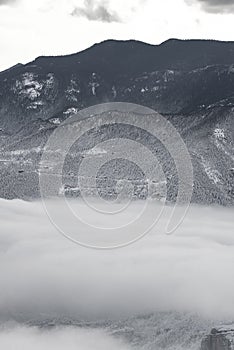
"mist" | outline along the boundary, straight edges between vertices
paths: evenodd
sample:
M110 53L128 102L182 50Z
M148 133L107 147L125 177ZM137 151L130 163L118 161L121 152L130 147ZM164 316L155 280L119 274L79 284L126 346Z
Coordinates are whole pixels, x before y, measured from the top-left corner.
M165 227L168 211L162 218L158 226L138 241L126 247L112 250L101 250L86 248L72 242L59 233L49 220L40 202L29 203L18 200L10 201L0 200L1 220L0 247L0 279L1 283L0 294L0 342L4 349L12 349L11 342L22 343L22 349L47 349L36 344L47 342L54 349L65 349L65 344L72 342L82 344L81 349L91 349L92 337L96 339L95 349L110 349L128 349L110 336L95 330L88 337L85 330L54 329L51 333L42 332L34 328L29 328L24 325L34 321L65 318L79 321L118 320L133 316L163 312L195 313L201 317L219 321L229 321L234 319L234 275L234 237L233 210L228 208L191 206L183 222L173 235L165 235ZM100 213L94 212L92 220L100 224ZM58 202L54 201L54 206L59 208ZM75 345L71 344L70 349L75 349ZM15 337L10 337L12 331Z
M63 350L69 348L69 350L75 350L79 349L86 350L130 350L130 347L122 342L112 338L103 331L97 330L82 330L74 328L63 328L59 327L50 331L46 330L40 330L35 327L30 327L16 326L11 328L0 329L0 344L3 349L33 350L50 349Z
M211 317L223 317L234 318L234 310L229 306L234 304L234 281L233 277L234 257L233 213L232 209L191 206L183 223L174 234L169 236L164 233L164 217L159 225L143 238L130 246L113 250L96 250L82 247L68 240L59 233L50 222L40 202L28 203L17 200L13 201L0 200L1 213L0 254L0 276L1 284L0 301L1 317L22 315L26 318L37 318L39 314L72 316L78 318L103 317L107 315L113 317L128 313L142 313L163 310L189 311L198 312ZM94 212L92 220L100 221L99 213Z

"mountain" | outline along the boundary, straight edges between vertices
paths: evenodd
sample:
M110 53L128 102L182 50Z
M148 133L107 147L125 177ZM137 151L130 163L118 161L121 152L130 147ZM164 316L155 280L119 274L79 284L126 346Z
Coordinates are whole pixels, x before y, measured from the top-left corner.
M130 102L149 107L159 112L173 124L180 133L188 148L192 159L195 174L193 201L199 203L214 203L228 205L234 204L234 154L233 150L234 134L234 42L224 42L205 40L183 40L171 39L159 45L151 45L137 41L122 41L108 40L73 55L53 57L40 57L25 65L20 64L0 73L0 143L1 147L0 164L0 178L1 184L0 197L31 199L39 196L38 169L43 147L50 134L62 121L83 108L104 102ZM136 170L124 167L125 171L118 172L117 163L103 170L101 177L141 180L141 174ZM75 179L70 168L65 179L64 188L74 195ZM168 192L168 200L175 200L177 187L173 180ZM173 166L168 170L168 154L162 157L163 168L169 176L171 171L176 172ZM99 141L99 132L93 133L91 143L86 139L82 149L93 146L93 140ZM116 194L112 183L105 183L100 187L107 188L112 197ZM115 132L122 135L129 134L130 130L126 127ZM156 153L159 146L156 141L153 147ZM70 159L68 167L72 168L74 160ZM80 151L80 158L76 160L78 164L83 157ZM145 135L141 135L143 144ZM143 197L138 191L137 197Z

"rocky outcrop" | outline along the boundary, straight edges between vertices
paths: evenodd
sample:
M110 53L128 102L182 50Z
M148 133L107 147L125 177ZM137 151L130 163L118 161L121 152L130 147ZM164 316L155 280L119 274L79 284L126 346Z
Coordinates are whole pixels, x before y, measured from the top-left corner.
M212 329L210 334L205 337L202 341L201 348L201 350L233 350L234 348L234 328L230 327L223 327L219 328L214 328Z

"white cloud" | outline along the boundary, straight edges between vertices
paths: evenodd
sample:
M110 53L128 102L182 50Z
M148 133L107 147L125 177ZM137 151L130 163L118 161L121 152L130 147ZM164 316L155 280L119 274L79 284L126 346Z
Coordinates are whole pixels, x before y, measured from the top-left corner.
M234 1L232 0L186 0L188 3L193 4L200 4L202 7L202 9L208 12L215 13L233 13L234 11Z
M183 224L173 236L166 236L163 232L166 216L154 231L143 239L128 247L109 251L101 251L84 248L71 242L58 233L49 221L40 203L27 203L16 201L9 202L0 200L1 220L0 247L0 279L1 283L0 302L0 320L12 319L28 321L32 319L55 317L69 317L81 319L99 319L103 317L119 317L150 312L171 310L193 312L213 318L234 318L234 311L232 307L234 300L234 281L233 277L234 259L233 213L231 209L192 207ZM93 219L100 225L100 214L94 213Z
M99 2L92 0L85 0L84 6L82 7L75 7L75 8L72 13L73 16L84 17L90 20L105 22L109 23L113 22L117 22L121 21L118 15L110 10L108 4L109 6L108 1L103 1Z

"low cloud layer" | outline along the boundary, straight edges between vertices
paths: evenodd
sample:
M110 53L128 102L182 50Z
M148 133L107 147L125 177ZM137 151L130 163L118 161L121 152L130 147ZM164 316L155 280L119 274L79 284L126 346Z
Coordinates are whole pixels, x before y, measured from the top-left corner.
M106 22L110 23L113 22L119 22L121 21L118 15L113 11L110 8L108 1L103 1L99 2L94 0L85 0L84 6L82 7L77 7L73 10L72 15L75 16L84 17L88 19L88 20Z
M234 311L231 306L234 302L234 281L233 277L234 257L233 215L232 210L220 208L206 208L192 207L183 224L174 235L168 236L164 234L167 212L156 229L136 243L124 248L108 251L93 250L81 247L64 238L51 224L40 203L26 203L19 201L8 202L0 199L1 222L0 243L0 278L1 282L0 305L0 320L19 319L26 321L40 317L72 317L78 319L86 319L123 316L171 310L182 312L193 312L214 318L234 318ZM101 219L99 212L94 212L93 217L99 226ZM114 219L109 217L111 223Z
M132 350L131 344L135 341L141 341L139 348L147 347L155 337L156 331L163 328L171 329L171 336L161 334L158 341L164 346L169 343L172 348L175 340L185 342L187 350L189 339L198 343L190 348L199 348L201 338L195 338L201 328L207 334L213 326L206 318L212 318L214 324L234 318L234 281L233 277L234 257L233 213L231 209L192 206L183 224L174 235L167 236L164 232L170 210L166 210L158 226L149 234L136 243L124 248L107 251L84 248L73 243L64 237L53 227L44 211L41 202L28 203L17 200L13 201L0 200L1 223L0 240L0 345L4 350L19 349L29 350L50 349L60 350L81 348L85 350ZM94 211L93 219L98 226L104 218ZM56 319L55 327L35 327L39 325L53 324ZM69 324L72 320L72 326L62 326L64 320ZM54 201L54 208L59 211L58 201ZM111 224L114 218L104 217ZM101 319L112 320L110 325ZM72 207L75 208L77 202L73 200ZM136 204L132 209L135 216ZM139 226L132 229L137 231ZM140 201L137 205L144 205ZM79 223L76 230L80 230Z
M129 347L120 341L111 337L103 331L97 330L89 330L73 328L74 327L66 328L60 328L49 330L42 330L32 327L31 328L22 326L9 327L0 328L0 341L1 349L8 350L16 349L25 350L66 350L64 349L75 350L79 349L86 350L130 350Z
M208 12L219 13L230 13L234 12L234 0L192 0L192 3L200 3L203 9ZM190 2L191 4L191 1Z

